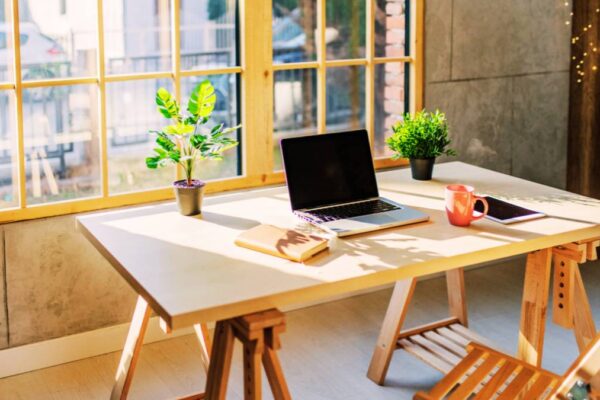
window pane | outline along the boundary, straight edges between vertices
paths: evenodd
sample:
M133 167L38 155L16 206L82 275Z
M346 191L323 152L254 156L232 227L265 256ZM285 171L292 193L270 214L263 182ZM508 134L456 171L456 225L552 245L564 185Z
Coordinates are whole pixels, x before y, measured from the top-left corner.
M205 79L209 79L215 88L217 99L215 107L210 122L206 125L206 129L211 129L215 124L224 123L226 127L233 127L240 123L238 113L238 74L226 74L222 75L196 76L183 79L181 87L183 100L182 110L186 108L189 95L196 86ZM241 155L241 147L237 146L236 148L230 149L223 154L224 160L202 160L196 168L198 175L195 177L206 180L231 177L240 175ZM241 129L231 133L229 137L236 138L239 142L241 135Z
M155 147L155 135L148 130L158 130L168 124L167 120L159 113L155 104L155 95L160 86L172 91L172 80L140 80L135 81L108 83L106 100L108 164L109 172L109 189L111 194L167 187L175 180L175 167L167 167L151 170L146 167L145 158L151 156Z
M170 24L171 16L169 0L115 0L104 2L105 57L107 74L116 74L166 71L171 70L171 37ZM189 0L184 3L193 3Z
M407 47L406 37L408 30L408 15L407 13L408 1L398 0L377 0L376 5L377 7L375 25L376 34L375 41L375 53L376 57L401 57L409 54L409 50Z
M317 133L317 85L316 70L312 69L290 70L275 72L274 78L274 171L282 170L282 162L279 143L282 138L305 136Z
M345 67L331 68L327 69L326 89L327 95L326 103L327 105L326 111L327 131L334 131L352 129L360 129L365 127L365 69L361 66Z
M317 15L316 0L273 0L273 51L274 63L291 63L308 61L312 61L316 59L316 41Z
M10 15L10 4L6 2L8 0L0 0L0 26L4 27L0 31L0 82L11 81L13 74L12 66L13 60L12 31L12 19Z
M185 70L197 70L238 65L236 46L237 40L237 0L183 0L181 4L181 68Z
M393 154L387 147L385 141L392 133L392 125L401 119L403 114L408 110L408 74L409 70L405 64L399 63L377 64L375 74L375 144L374 151L375 157L388 157Z
M365 58L365 52L366 12L366 0L326 0L326 30L325 34L327 46L327 59L342 59Z
M97 127L98 123L98 100L96 85L78 85L74 86L48 87L23 90L24 143L25 147L27 182L27 204L35 204L74 199L99 195L101 191L100 176L100 152Z
M61 0L39 0L28 2L31 6L27 12L20 13L22 75L24 80L29 80L70 77L87 76L94 75L96 71L97 53L97 25L96 0L82 0L68 2L65 15L61 14Z
M18 174L17 155L18 153L16 140L15 105L15 97L13 91L1 91L0 94L0 208L4 208L17 206L19 197L18 192Z

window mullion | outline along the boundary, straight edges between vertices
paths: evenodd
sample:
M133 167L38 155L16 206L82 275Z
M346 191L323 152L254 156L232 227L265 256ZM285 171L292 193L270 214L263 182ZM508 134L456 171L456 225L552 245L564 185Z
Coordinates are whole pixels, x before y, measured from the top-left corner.
M410 64L411 69L410 80L410 89L411 97L410 112L416 112L424 108L423 100L424 98L423 91L424 47L424 0L411 0L410 14L411 48L411 57L412 61Z
M105 53L103 7L103 0L97 0L97 28L98 50L97 57L98 85L98 105L99 121L100 143L101 181L101 192L103 197L109 197L109 191L108 160L107 135L106 110L106 90L105 67Z
M17 145L18 153L17 157L18 167L19 193L19 204L20 208L26 208L27 204L26 181L25 164L24 133L23 114L22 93L23 89L22 84L21 56L20 51L20 34L19 17L18 0L12 0L11 6L12 16L12 43L13 47L15 91L16 124L17 132Z
M376 66L374 62L375 56L375 0L366 0L366 58L367 60L365 82L366 80L366 97L365 101L366 105L366 126L370 140L372 149L374 148L375 138L375 112L374 108L375 104L375 70Z
M178 103L181 104L182 97L181 88L181 42L180 38L181 26L180 27L181 15L180 0L172 0L171 6L172 10L171 15L172 19L171 23L172 41L172 72L174 84L175 97ZM175 169L175 176L178 181L183 177L183 172L179 164ZM159 0L160 2L167 1L168 5L168 0Z
M317 58L318 64L317 87L317 129L319 134L325 133L327 128L326 125L326 76L327 72L326 59L326 0L317 0L317 33L318 31L317 44L318 51Z
M241 30L241 38L242 92L241 96L242 108L243 139L245 166L244 174L248 177L265 177L273 171L273 61L272 38L272 0L240 0Z

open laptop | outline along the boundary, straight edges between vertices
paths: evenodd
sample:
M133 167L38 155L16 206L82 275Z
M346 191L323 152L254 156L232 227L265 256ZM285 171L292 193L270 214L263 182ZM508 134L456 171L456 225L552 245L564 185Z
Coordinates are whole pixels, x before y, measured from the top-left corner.
M429 220L428 215L379 196L367 130L356 131L283 139L281 145L284 166L289 194L293 211L299 217L315 225L340 237L370 231Z

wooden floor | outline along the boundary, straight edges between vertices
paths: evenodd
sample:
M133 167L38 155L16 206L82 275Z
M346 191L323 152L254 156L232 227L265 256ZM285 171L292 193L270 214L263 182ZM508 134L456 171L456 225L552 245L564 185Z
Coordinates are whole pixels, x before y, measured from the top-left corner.
M400 353L392 361L385 387L379 387L365 377L372 350L391 290L384 290L374 293L288 313L288 332L283 335L282 363L294 398L302 400L333 400L410 399L415 391L431 387L440 377L439 373ZM524 267L524 259L517 259L499 265L469 271L466 276L471 328L484 334L505 349L514 352L516 345ZM91 400L108 398L119 354L114 353L0 380L0 400L30 399ZM148 400L169 398L201 390L205 379L198 354L195 336L185 336L144 347L130 398ZM443 278L419 282L407 322L408 327L446 316L446 290ZM548 324L544 367L558 373L563 373L576 354L575 340L570 331ZM589 263L582 266L582 272L596 319L600 323L600 263ZM236 348L228 398L241 399L240 348Z

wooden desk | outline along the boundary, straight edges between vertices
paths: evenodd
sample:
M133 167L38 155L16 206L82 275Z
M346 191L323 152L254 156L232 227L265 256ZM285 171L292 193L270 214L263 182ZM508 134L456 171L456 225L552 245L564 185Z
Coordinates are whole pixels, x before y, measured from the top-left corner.
M566 192L458 162L436 165L435 179L429 182L420 182L410 179L410 170L400 170L378 173L378 179L381 195L426 212L432 217L430 222L380 231L343 239L331 239L331 250L302 265L234 246L234 239L239 233L260 223L270 223L309 231L314 230L291 215L286 188L282 187L207 198L201 218L180 217L173 204L149 206L95 214L78 218L80 229L140 295L130 334L118 376L126 382L112 394L117 398L125 398L133 372L130 361L136 357L150 312L148 306L160 316L167 331L210 321L221 321L287 305L317 300L398 281L393 301L401 303L387 314L405 310L404 301L410 298L410 288L417 277L520 254L532 253L528 267L520 341L520 357L535 362L541 357L550 272L550 257L553 247L600 237L600 202ZM449 225L445 216L443 198L445 185L457 182L473 185L478 191L545 212L552 217L506 226L483 220L466 229ZM386 318L383 335L388 337L400 329L402 317ZM454 273L448 276L460 289L463 275ZM464 302L456 301L453 306L465 309Z

